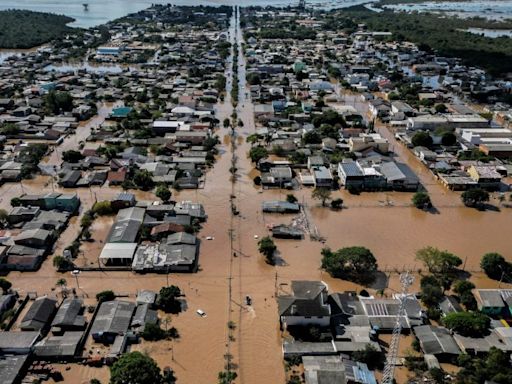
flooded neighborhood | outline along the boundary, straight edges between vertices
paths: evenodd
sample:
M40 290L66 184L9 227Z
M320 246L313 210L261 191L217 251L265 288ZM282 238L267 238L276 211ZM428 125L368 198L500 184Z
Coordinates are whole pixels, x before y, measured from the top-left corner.
M85 29L72 29L33 48L6 48L0 51L0 288L0 373L7 383L306 383L485 383L510 383L512 268L509 233L512 216L512 104L509 72L493 66L494 75L455 56L449 57L386 30L371 30L367 8L357 5L343 10L310 8L302 1L292 7L140 4L127 16ZM485 21L459 32L485 35Z

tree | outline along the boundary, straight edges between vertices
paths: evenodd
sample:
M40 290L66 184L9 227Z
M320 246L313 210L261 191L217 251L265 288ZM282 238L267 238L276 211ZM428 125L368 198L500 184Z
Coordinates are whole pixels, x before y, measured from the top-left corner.
M22 203L20 198L16 197L15 197L11 199L10 204L12 207L16 207L21 206Z
M95 378L94 378L90 380L89 384L101 384L100 380L99 380Z
M323 207L327 206L326 205L326 201L330 199L331 195L331 190L327 188L315 188L312 192L312 197L317 200L321 201Z
M420 131L415 133L415 134L412 138L412 143L414 147L420 146L428 148L432 146L433 142L433 140L431 136L430 136L428 132Z
M51 90L48 94L43 96L43 102L46 113L51 114L59 114L62 112L71 112L74 106L73 103L73 99L69 92L60 92Z
M123 354L117 362L115 362L111 368L111 375L110 384L144 384L151 383L158 384L162 382L163 378L155 361L149 356L136 351Z
M436 308L443 296L443 290L441 284L438 279L433 276L423 276L420 282L421 294L421 299L424 304L429 308Z
M480 265L481 267L489 278L497 280L501 279L504 275L509 273L512 268L511 264L507 262L501 254L493 252L494 253L487 253L482 257Z
M151 341L158 341L166 338L167 336L166 331L160 328L161 327L157 324L151 323L146 323L143 332L142 331L141 336L144 340Z
M421 209L430 208L432 205L430 197L427 192L417 192L413 195L412 200L412 202L415 207Z
M447 146L452 146L456 144L457 140L457 138L453 132L445 132L442 136L441 141L442 145Z
M322 143L322 138L319 132L315 130L311 130L311 131L306 132L303 137L303 140L304 144L318 144Z
M62 256L58 255L53 258L53 264L55 268L59 271L63 271L70 270L74 267L73 263L66 258Z
M151 173L147 170L136 170L133 179L133 181L137 187L143 190L148 190L152 188L154 183L153 182Z
M268 152L265 148L260 146L250 148L249 157L250 157L252 162L257 163L262 159L268 157Z
M343 204L343 199L339 198L337 198L331 201L331 208L336 209L336 210L342 208Z
M96 298L99 304L100 303L108 301L112 301L115 300L116 296L114 292L111 290L105 290L96 294Z
M158 197L164 202L165 202L169 201L172 195L172 194L168 187L164 184L160 184L157 188L155 193L157 197Z
M272 265L274 264L274 260L273 258L274 254L277 249L277 247L274 242L272 238L268 236L264 237L258 241L258 249L260 253L266 257L266 261L267 263Z
M114 213L114 211L112 207L111 202L107 200L103 201L97 202L93 205L92 210L93 214L100 215L98 216L110 215Z
M57 280L56 285L57 286L60 288L62 296L63 294L63 297L66 290L67 283L66 279L62 278Z
M358 350L354 352L352 356L355 361L361 362L367 364L369 369L373 370L377 368L382 369L384 362L384 357L383 353L379 351L371 344L367 344L363 350Z
M225 118L223 121L223 126L224 128L228 128L230 126L230 122L229 118Z
M1 288L4 294L8 292L8 290L12 287L12 283L6 279L2 277L0 277L0 290Z
M223 371L218 373L218 383L221 384L231 384L237 377L237 373L233 371Z
M10 123L5 123L1 126L0 130L0 134L7 136L16 136L19 132L19 128L17 125Z
M485 335L490 325L490 318L484 314L477 312L454 312L446 315L443 319L443 323L447 328L464 336L473 337L481 337Z
M82 154L78 151L74 150L69 150L62 153L62 160L65 162L73 163L77 163L78 162L84 158Z
M181 310L181 304L178 298L182 296L180 288L176 286L172 285L170 286L161 288L158 297L157 302L157 306L165 312L168 313L179 313Z
M9 215L7 211L3 209L0 209L0 223L5 223L7 220Z
M298 201L296 197L292 194L287 194L286 199L287 202L290 203L296 203Z
M435 104L435 109L437 113L445 113L447 112L447 108L445 104L437 104L436 106Z
M472 310L476 309L476 301L472 293L472 289L476 287L472 282L465 280L458 280L454 285L453 290L459 297L460 301L468 310Z
M480 188L476 188L465 191L461 194L461 198L465 206L470 207L478 207L482 205L482 203L489 201L489 197L490 197L488 192Z
M429 246L416 251L416 259L423 262L427 267L430 272L436 274L440 274L452 272L457 267L462 264L462 260L457 256L447 251L443 251L431 246Z
M374 272L377 272L378 266L375 258L370 250L364 247L356 246L339 249L334 252L327 248L322 249L322 268L326 270L331 276L357 282L370 282L374 277Z

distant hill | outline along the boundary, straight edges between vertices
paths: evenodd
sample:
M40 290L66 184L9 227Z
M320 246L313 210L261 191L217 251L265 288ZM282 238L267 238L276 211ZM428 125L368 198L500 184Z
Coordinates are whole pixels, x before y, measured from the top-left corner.
M5 11L0 11L0 48L9 48L14 49L31 48L48 42L65 34L72 29L66 25L75 20L67 16L36 12L25 10L7 10Z

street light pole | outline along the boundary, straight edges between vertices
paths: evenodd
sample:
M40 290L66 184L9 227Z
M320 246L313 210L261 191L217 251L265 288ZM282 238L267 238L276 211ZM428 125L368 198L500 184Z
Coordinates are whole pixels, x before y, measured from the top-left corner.
M70 273L75 277L77 288L78 289L80 289L79 283L78 276L80 273L80 271L78 270L74 270Z

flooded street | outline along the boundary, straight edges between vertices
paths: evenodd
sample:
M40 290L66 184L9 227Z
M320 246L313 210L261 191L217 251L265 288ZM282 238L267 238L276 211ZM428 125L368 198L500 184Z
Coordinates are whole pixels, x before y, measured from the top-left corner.
M430 245L449 250L464 259L466 270L476 272L472 278L483 287L497 287L499 282L489 281L478 272L480 259L484 253L494 251L510 257L509 227L512 222L512 210L504 208L499 212L483 212L463 207L459 194L445 190L419 161L404 147L395 140L393 134L384 126L377 126L378 131L391 142L393 151L417 173L437 209L436 213L425 212L411 207L412 194L393 192L363 193L357 196L341 191L333 191L332 198L343 197L345 209L334 212L311 198L311 188L302 188L292 193L305 204L310 219L327 242L283 240L276 241L282 266L268 266L257 250L257 239L268 234L267 224L289 224L293 215L270 215L261 213L261 202L285 198L289 191L263 190L251 181L257 173L247 156L250 146L244 139L255 131L254 107L245 87L246 65L242 50L243 34L234 16L230 30L231 43L235 42L235 30L239 49L238 68L232 68L232 56L228 60L226 101L217 105L217 117L221 122L234 111L229 97L233 70L238 71L240 93L236 112L245 125L236 129L235 146L232 145L230 128L220 127L217 133L221 141L218 160L207 174L204 189L173 192L173 201L191 200L203 203L209 218L199 235L201 242L198 274L170 274L169 283L179 286L185 295L186 310L178 315L173 315L171 325L177 328L181 337L173 342L143 343L131 349L149 352L161 367L169 366L174 369L179 383L192 384L213 384L224 367L226 353L232 354L238 375L236 382L245 384L284 383L285 373L283 364L276 294L289 292L290 280L323 280L328 284L330 292L361 288L351 283L331 278L320 270L321 249L326 246L333 248L361 245L372 250L382 270L391 273L389 294L399 286L396 271L422 269L413 257L417 249ZM10 210L10 199L24 193L77 192L82 202L79 217L73 218L69 226L56 243L54 254L49 256L38 272L11 272L8 277L21 295L34 290L40 295L48 293L63 275L56 272L52 264L53 255L59 255L75 238L79 232L80 216L93 205L94 201L112 199L122 188L106 186L76 189L61 189L49 177L40 176L17 184L9 183L0 186L0 208ZM133 300L138 289L158 290L166 284L166 275L103 271L86 271L79 276L79 294L92 299L100 291L110 289ZM98 116L80 125L75 134L67 138L46 160L47 164L58 165L63 151L76 148L108 115L114 105L100 107ZM101 217L90 227L94 242L83 244L77 262L78 267L94 262L113 221L113 217ZM66 382L73 382L77 376L85 382L92 378L108 379L108 370L75 365L71 371L63 372ZM232 151L237 159L236 182L232 185L230 172ZM158 200L152 192L132 191L139 200ZM229 339L227 323L231 320L236 324L233 339ZM232 217L230 199L231 195L240 215ZM247 294L253 299L253 306L245 306L244 299ZM74 278L68 274L66 278L70 287L75 287ZM345 103L356 103L355 96L346 96ZM404 338L403 351L410 345L410 339ZM196 315L196 309L204 310L206 317Z

